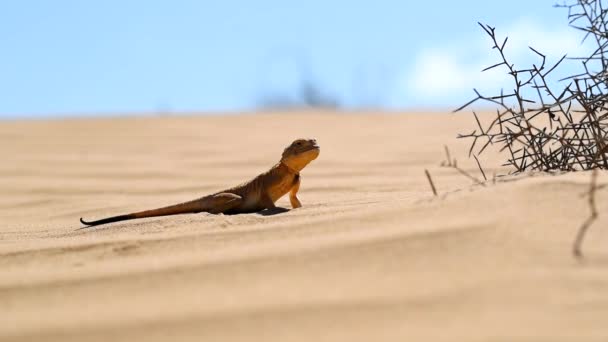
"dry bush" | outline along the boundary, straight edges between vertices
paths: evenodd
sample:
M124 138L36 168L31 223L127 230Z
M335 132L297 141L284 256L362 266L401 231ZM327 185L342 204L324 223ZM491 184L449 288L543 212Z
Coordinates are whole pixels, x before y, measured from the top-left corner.
M495 117L485 128L474 111L477 128L472 133L460 134L459 138L473 139L469 154L480 154L489 146L498 146L501 151L508 151L508 156L504 165L513 166L515 173L529 170L542 171L568 171L598 169L608 169L607 144L608 106L608 12L601 0L579 0L571 4L555 5L567 9L570 26L585 33L585 39L592 39L596 49L588 57L562 58L555 64L547 66L545 55L531 47L530 51L539 57L539 63L527 68L516 68L505 56L508 38L499 41L493 26L479 24L491 39L500 58L496 64L484 69L504 68L513 82L513 91L487 97L474 89L477 97L455 111L459 111L479 101L497 107ZM566 59L581 61L584 72L560 80L564 87L559 92L549 86L548 76Z

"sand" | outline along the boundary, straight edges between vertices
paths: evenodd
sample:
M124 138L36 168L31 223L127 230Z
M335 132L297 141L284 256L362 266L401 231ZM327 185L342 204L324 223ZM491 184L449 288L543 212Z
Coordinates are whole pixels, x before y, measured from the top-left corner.
M589 211L584 195L589 185L590 173L505 177L478 187L454 170L440 167L445 143L465 170L482 179L476 165L467 158L468 142L455 139L457 132L472 131L474 123L468 114L296 112L218 116L183 116L11 121L0 122L0 341L148 341L163 340L224 341L605 341L608 336L608 214L608 191L597 192L600 216L591 229L584 246L585 262L576 261L571 255L571 242ZM79 218L93 219L185 201L243 182L276 163L284 146L297 137L315 137L321 145L321 156L302 172L301 200L303 208L272 216L253 214L231 216L200 214L145 219L80 230ZM496 153L486 153L480 158L488 178L505 172ZM440 196L434 199L423 170L431 172ZM608 183L608 175L600 174L599 183ZM276 204L289 208L287 197Z

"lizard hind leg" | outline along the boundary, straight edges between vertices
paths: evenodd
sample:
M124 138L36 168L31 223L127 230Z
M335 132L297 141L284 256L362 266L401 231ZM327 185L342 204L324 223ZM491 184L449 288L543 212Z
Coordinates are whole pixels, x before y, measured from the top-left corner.
M209 209L205 211L214 214L225 213L234 210L243 203L243 199L241 196L231 193L220 193L214 195L210 197Z

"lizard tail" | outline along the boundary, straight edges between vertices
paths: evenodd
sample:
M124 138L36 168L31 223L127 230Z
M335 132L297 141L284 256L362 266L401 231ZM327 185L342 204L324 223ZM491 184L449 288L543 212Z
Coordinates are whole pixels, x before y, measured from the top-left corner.
M143 218L163 216L192 213L198 213L206 210L203 203L203 198L191 201L165 207L128 214L115 216L93 221L86 221L80 218L80 222L85 225L90 227L109 223L127 220Z
M121 215L102 219L94 221L86 221L82 219L84 218L80 218L80 222L84 225L89 226L93 226L105 224L115 222L132 219L136 218L131 214L127 214L129 215Z

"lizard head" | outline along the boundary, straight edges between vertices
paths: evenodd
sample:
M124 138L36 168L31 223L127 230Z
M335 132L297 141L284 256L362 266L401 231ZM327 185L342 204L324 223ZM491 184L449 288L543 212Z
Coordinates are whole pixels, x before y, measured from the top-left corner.
M298 172L304 168L308 163L317 158L320 152L320 148L315 139L297 139L288 146L284 151L282 155L281 162L290 168Z

